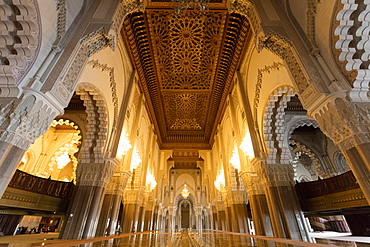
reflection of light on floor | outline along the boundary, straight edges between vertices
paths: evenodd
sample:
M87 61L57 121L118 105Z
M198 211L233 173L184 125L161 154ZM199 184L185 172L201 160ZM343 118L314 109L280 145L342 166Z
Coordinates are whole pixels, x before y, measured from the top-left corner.
M330 244L334 246L345 246L368 247L370 242L370 235L369 237L361 236L352 236L351 233L344 233L328 231L323 231L325 232L313 232L309 234L312 239L317 243ZM344 242L339 242L342 241Z
M207 247L217 247L221 246L244 247L252 246L257 247L264 246L281 246L274 241L284 244L282 246L295 246L314 247L318 245L332 247L332 246L351 247L369 247L370 237L356 237L346 233L327 232L321 233L311 233L310 236L316 238L317 244L291 240L287 239L282 239L238 233L215 231L206 231L199 233L193 232L172 234L167 232L150 231L139 233L129 233L106 237L100 237L92 239L76 240L64 240L58 239L58 233L38 234L25 234L13 236L0 237L0 246L4 243L20 244L21 243L28 243L28 246L46 246L57 247L76 246L87 243L93 243L94 247L108 246L123 247L143 247L148 246L155 247L170 246L183 247L192 245L185 245L197 242L196 245Z

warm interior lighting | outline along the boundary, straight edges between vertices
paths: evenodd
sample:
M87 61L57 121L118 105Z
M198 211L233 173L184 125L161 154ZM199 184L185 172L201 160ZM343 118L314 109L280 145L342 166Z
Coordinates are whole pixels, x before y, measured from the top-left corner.
M232 155L230 159L230 162L232 166L236 169L240 170L241 166L240 167L240 162L237 151L234 150L232 153Z
M221 190L225 185L224 171L222 170L221 170L219 175L217 176L215 181L214 184L218 191L222 191Z
M67 152L65 152L60 155L61 156L56 157L56 161L58 169L60 169L60 170L64 168L71 160Z
M132 146L128 138L128 134L127 134L124 132L122 132L118 147L117 152L118 157L120 157L126 154L128 150L132 148Z
M137 149L135 152L133 152L131 163L131 169L133 170L137 168L142 161L138 151Z
M185 182L183 190L181 192L183 198L186 199L187 199L190 194L189 190L187 189L187 185Z
M239 148L244 152L244 154L250 158L254 158L254 152L252 142L249 133L246 133Z
M157 184L155 178L152 173L148 172L147 175L146 180L147 178L147 183L149 186L149 191L151 191L155 188Z

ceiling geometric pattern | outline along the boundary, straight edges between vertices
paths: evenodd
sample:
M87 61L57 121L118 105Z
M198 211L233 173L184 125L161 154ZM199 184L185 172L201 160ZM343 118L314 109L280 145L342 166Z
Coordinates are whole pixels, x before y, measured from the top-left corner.
M233 76L237 68L243 51L248 40L249 24L245 18L236 14L230 14L224 10L207 11L203 13L196 11L187 11L179 15L174 14L172 10L147 9L143 12L136 12L128 15L123 24L122 32L130 50L131 57L140 77L140 87L146 97L146 106L156 130L159 144L162 149L210 149L213 143L213 137L225 109L227 96L232 88L233 82Z

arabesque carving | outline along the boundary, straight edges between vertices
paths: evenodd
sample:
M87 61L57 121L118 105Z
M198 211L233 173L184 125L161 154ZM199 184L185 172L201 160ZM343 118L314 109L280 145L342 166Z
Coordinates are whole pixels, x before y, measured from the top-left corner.
M370 111L369 107L360 103L350 104L343 99L337 98L331 102L327 102L325 106L321 108L322 109L315 114L315 118L319 124L321 129L327 136L333 140L334 144L339 146L343 152L358 145L370 142Z
M369 27L369 23L370 3L367 1L359 1L357 2L349 0L343 0L341 5L338 6L340 9L336 17L339 22L334 31L334 35L338 36L338 40L335 44L335 49L341 50L339 57L339 61L346 62L345 67L346 71L353 71L357 72L356 80L349 82L352 84L353 88L350 93L351 99L357 102L369 102L370 98L369 95L370 85L369 68L370 64Z
M289 148L288 143L284 143L284 135L286 127L285 118L284 120L285 113L285 109L290 98L295 95L294 89L287 86L285 87L281 87L274 91L270 97L265 110L264 119L264 139L265 139L267 148L269 148L269 151L267 160L269 164L284 163L288 163L290 159L290 152Z
M41 40L40 39L40 20L37 2L36 0L31 0L27 1L1 1L0 6L1 13L0 38L0 94L4 96L17 96L19 91L16 89L21 80L34 62L38 53Z
M20 99L13 100L6 103L0 103L1 110L0 113L0 140L14 145L22 149L27 150L30 145L42 134L46 132L50 124L59 112L58 110L52 107L46 99L38 96L26 93L28 94Z
M86 136L89 136L90 138L85 139L82 145L81 150L81 155L80 162L85 163L104 163L103 153L107 137L108 121L108 116L105 102L103 97L97 88L91 84L85 83L81 83L78 87L77 93L83 101L86 108L87 118L86 127L87 131Z

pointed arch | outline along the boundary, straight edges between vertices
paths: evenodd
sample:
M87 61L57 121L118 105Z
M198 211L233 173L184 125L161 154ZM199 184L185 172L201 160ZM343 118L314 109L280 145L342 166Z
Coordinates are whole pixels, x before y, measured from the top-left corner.
M106 103L102 94L95 86L89 83L82 83L77 86L76 94L80 96L84 103L83 103L86 108L87 119L86 120L86 137L82 145L81 150L81 163L104 163L104 159L103 155L108 133L108 113Z
M36 0L31 0L29 1L1 1L0 6L2 21L0 25L0 48L1 52L0 59L0 95L13 97L17 96L19 92L18 85L34 63L40 49L41 37L40 26L41 28L41 20L37 2Z
M266 144L267 148L269 149L268 154L267 162L271 164L280 164L289 163L290 157L290 152L288 143L284 143L284 137L286 129L286 124L284 119L285 113L284 109L288 106L286 105L295 94L294 89L289 86L282 86L273 91L270 97L266 107L263 120L264 120L264 137Z

